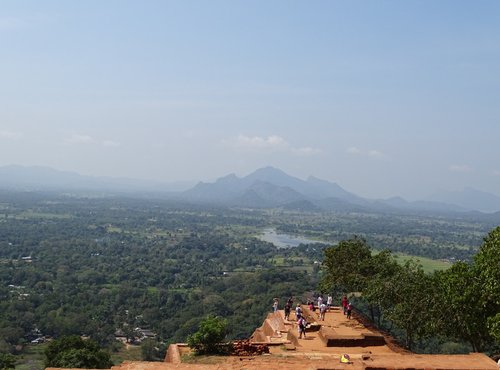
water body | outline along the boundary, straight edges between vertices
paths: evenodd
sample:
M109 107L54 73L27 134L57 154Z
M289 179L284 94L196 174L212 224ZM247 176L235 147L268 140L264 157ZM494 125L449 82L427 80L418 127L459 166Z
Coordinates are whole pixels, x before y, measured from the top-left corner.
M291 248L299 246L300 244L304 244L321 243L321 242L303 237L277 233L275 229L265 229L262 235L259 236L259 239L273 244L279 248Z

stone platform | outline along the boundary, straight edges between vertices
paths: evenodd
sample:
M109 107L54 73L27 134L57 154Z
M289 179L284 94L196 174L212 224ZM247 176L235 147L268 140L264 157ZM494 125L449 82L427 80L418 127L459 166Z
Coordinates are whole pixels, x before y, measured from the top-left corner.
M270 351L269 355L245 357L231 357L220 358L221 362L216 364L174 364L179 367L163 367L156 370L184 369L210 369L227 370L231 369L310 370L330 370L341 369L364 370L473 370L498 370L496 363L483 354L476 353L465 355L420 355L414 354L396 345L392 339L382 333L367 327L354 315L350 321L337 307L326 313L325 320L320 321L318 312L313 312L302 306L303 314L310 325L306 331L306 338L298 338L298 331L295 314L291 314L290 321L285 320L283 311L268 314L261 327L257 328L250 339L253 343L268 344ZM114 370L150 370L131 364L125 369L119 368ZM344 354L348 354L351 360L350 364L340 363L340 357ZM171 349L167 357L175 357Z
M211 356L200 359L199 363L182 363L182 355L189 352L189 348L183 344L170 345L164 362L151 362L127 361L117 366L113 366L111 370L275 370L339 370L343 369L364 370L498 370L497 364L482 353L473 353L466 355L420 355L409 352L394 344L392 338L366 326L354 316L350 321L337 308L326 313L325 321L320 321L317 313L303 307L303 312L310 326L306 333L306 337L299 339L295 316L292 312L290 321L285 320L283 311L269 314L262 324L251 336L250 341L256 344L266 344L269 348L270 354L255 356ZM351 363L340 363L340 357L344 354L350 355Z

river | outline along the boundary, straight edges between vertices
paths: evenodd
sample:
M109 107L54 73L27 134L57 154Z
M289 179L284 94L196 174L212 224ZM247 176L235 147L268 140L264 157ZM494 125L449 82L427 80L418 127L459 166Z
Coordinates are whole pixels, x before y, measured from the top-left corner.
M273 244L279 248L291 248L296 247L301 244L323 243L316 240L309 239L304 237L288 235L289 234L281 234L277 233L275 229L265 229L263 233L258 238L262 240Z

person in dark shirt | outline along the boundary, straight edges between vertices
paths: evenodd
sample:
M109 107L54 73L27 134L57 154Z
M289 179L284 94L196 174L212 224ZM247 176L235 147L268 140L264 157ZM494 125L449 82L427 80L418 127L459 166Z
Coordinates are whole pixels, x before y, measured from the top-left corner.
M350 319L351 319L352 307L352 305L349 301L346 308L347 312L347 318Z
M290 313L291 311L291 307L289 303L287 302L284 307L285 320L289 320Z

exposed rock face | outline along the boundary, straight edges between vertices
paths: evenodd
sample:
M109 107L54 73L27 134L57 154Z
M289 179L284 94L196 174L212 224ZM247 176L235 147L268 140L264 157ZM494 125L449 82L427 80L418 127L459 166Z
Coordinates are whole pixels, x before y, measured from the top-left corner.
M269 352L269 347L265 344L259 344L250 342L250 340L244 340L240 341L233 342L233 347L231 355L236 356L246 356L261 355Z

